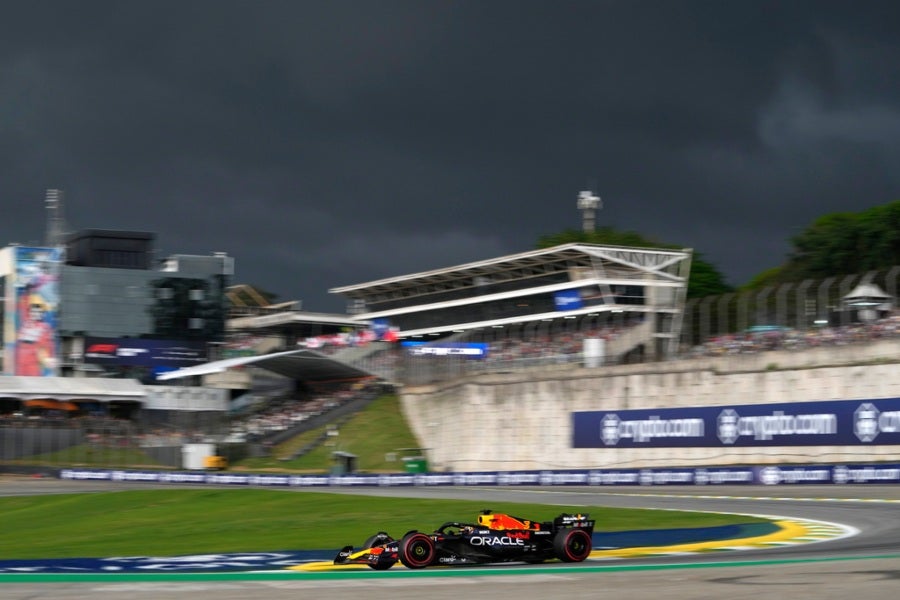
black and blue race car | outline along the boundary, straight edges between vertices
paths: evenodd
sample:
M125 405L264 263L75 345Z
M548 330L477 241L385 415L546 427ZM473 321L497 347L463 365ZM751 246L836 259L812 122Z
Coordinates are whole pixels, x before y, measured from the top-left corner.
M413 530L408 532L398 540L382 531L370 536L358 551L352 546L345 546L334 559L334 565L363 564L375 570L389 569L398 562L411 569L417 569L439 565L467 565L506 562L525 562L535 564L555 559L565 562L582 562L591 554L594 523L587 514L561 514L552 521L539 522L487 510L478 515L476 523L446 522L430 534Z

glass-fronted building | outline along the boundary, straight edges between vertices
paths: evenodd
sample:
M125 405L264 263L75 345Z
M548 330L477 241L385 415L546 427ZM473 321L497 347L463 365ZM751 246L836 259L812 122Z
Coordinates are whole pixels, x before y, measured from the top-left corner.
M5 291L4 374L25 374L12 358L25 356L31 347L22 337L22 317L13 320L16 300L22 297L23 282L37 278L42 264L33 257L59 255L53 270L54 295L43 320L52 323L57 351L54 367L41 375L84 375L128 377L151 383L155 372L206 361L208 345L224 340L227 314L226 291L234 272L234 259L221 252L207 256L173 255L160 262L155 259L154 234L134 231L86 230L68 236L64 248L27 248L14 245L0 251L0 285Z

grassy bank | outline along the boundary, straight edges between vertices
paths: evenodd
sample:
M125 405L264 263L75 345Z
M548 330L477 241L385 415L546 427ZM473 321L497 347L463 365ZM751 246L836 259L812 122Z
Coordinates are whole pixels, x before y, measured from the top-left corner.
M261 472L282 471L318 473L328 473L333 465L332 452L338 451L347 452L357 455L357 469L361 472L399 472L404 470L401 449L418 447L419 443L409 428L401 412L399 398L395 395L386 395L380 397L333 430L335 435L325 436L327 427L321 427L300 435L273 448L270 457L245 459L232 465L232 470ZM324 441L302 456L290 458L300 449L310 443L325 437Z
M597 521L597 531L702 527L763 521L750 517L686 512L611 508L595 506L556 506L472 501L384 498L338 494L247 489L195 489L147 490L0 498L0 559L173 555L197 553L337 549L346 544L360 545L365 538L382 529L398 537L410 529L432 530L447 520L473 521L480 510L488 508L536 520L548 520L563 512L589 512Z

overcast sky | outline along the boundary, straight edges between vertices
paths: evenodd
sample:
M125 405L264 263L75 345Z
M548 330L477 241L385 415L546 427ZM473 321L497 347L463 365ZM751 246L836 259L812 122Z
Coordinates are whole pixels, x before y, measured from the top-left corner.
M42 243L46 228L45 189L63 189L68 229L112 229L155 232L159 256L227 252L236 262L235 283L251 283L313 311L344 312L344 299L327 293L330 288L532 250L539 236L582 227L577 192L590 188L604 199L597 223L698 250L735 285L786 260L790 237L827 212L860 210L900 199L900 1L497 0L75 1L1 0L0 30L0 245Z

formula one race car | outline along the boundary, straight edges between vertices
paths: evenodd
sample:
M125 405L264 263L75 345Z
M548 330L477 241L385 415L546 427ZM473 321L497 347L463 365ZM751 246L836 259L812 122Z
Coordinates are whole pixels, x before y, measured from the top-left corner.
M556 558L565 562L582 562L588 557L592 549L592 537L595 521L585 514L562 514L548 522L536 522L486 510L477 516L477 523L446 522L429 535L412 529L399 540L382 531L368 538L360 550L354 551L353 546L345 546L334 559L335 565L364 564L375 570L387 570L399 561L408 568L417 569L435 565L464 565L520 561L535 564Z

